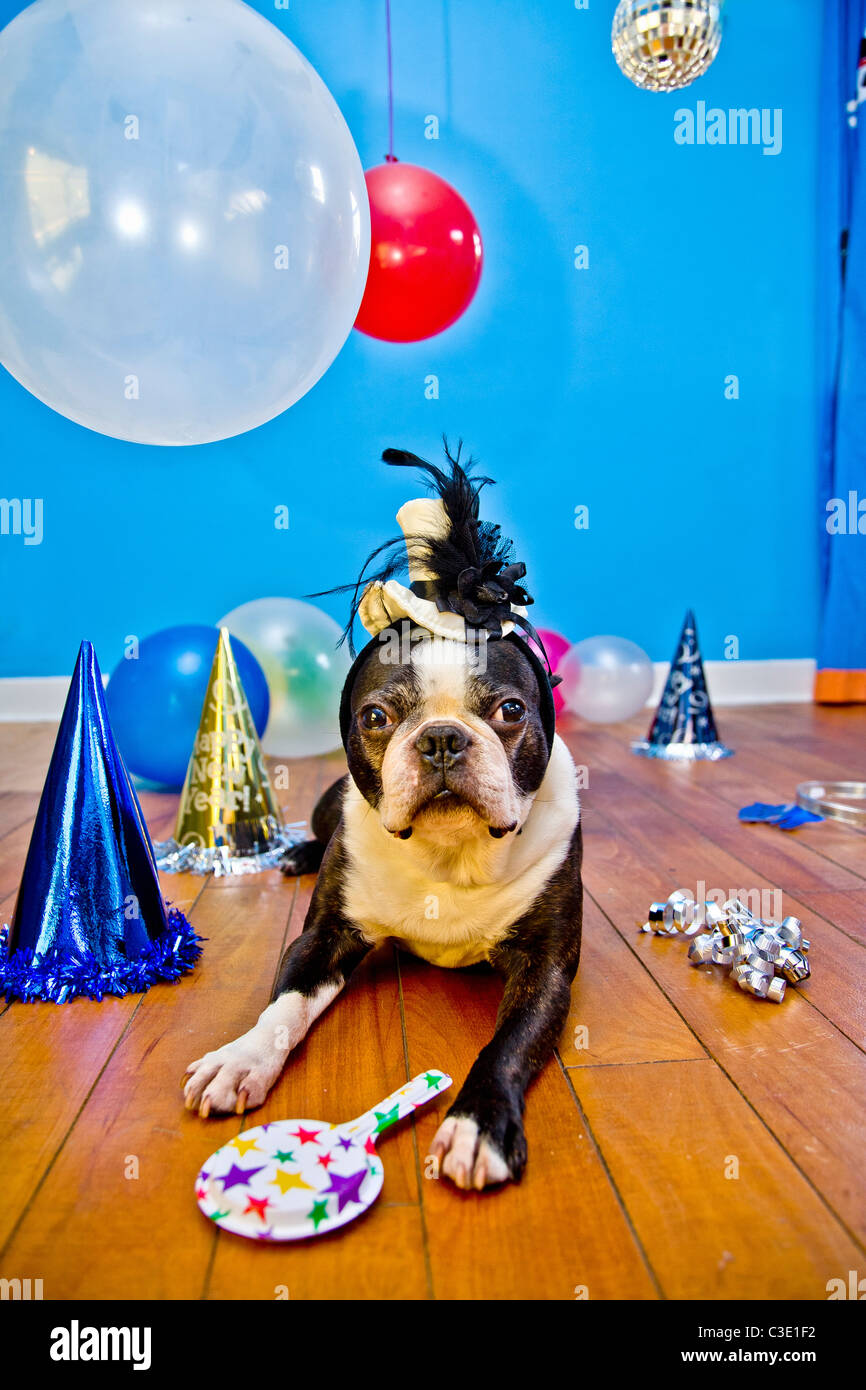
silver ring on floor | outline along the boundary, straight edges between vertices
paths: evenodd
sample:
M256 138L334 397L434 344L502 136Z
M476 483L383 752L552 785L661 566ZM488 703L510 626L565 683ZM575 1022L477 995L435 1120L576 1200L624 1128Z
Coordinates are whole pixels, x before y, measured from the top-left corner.
M797 803L802 809L866 830L866 781L848 781L832 782L810 781L798 785L796 796ZM863 801L863 809L847 804L848 801ZM846 801L838 801L834 798L846 798Z

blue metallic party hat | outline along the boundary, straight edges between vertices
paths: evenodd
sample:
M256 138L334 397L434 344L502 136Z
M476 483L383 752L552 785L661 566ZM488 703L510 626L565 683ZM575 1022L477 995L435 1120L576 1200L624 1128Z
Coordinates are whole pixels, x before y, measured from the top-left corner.
M632 750L639 755L674 761L701 760L716 760L730 756L734 752L719 741L714 716L707 689L693 612L689 610L686 615L677 648L672 660L666 684L646 740L632 742Z
M10 999L65 1001L81 993L92 998L144 991L157 980L174 980L192 968L201 951L199 938L181 912L166 910L161 894L151 843L139 803L109 725L99 667L91 643L82 642L35 822L11 926L0 930L0 993Z

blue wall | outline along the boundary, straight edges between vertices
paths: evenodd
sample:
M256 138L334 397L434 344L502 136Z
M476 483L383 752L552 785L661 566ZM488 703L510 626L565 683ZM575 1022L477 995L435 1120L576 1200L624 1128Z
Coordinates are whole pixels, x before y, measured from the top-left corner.
M91 637L106 671L122 656L122 638L183 621L212 621L240 602L275 593L297 596L353 577L367 550L390 534L408 483L376 461L390 443L436 457L441 433L462 437L499 484L486 503L528 564L535 619L576 639L602 631L630 636L656 659L669 658L686 605L695 606L705 657L721 658L726 635L737 634L743 659L814 656L817 624L815 299L818 64L821 6L817 0L729 0L722 51L707 77L683 94L641 94L619 73L608 49L613 0L594 0L582 11L566 0L393 0L397 154L442 173L466 196L481 225L487 260L477 298L461 323L435 339L409 346L379 344L354 332L324 380L286 415L246 436L196 449L162 449L126 444L91 433L53 413L0 372L0 496L44 498L46 532L41 547L0 536L0 676L71 672L80 638ZM320 71L346 116L365 165L380 164L387 146L383 0L292 0L288 12L256 0ZM700 100L709 106L783 109L783 148L775 157L754 146L677 145L674 112ZM273 507L290 505L290 531L273 530ZM424 139L426 115L440 117L439 142ZM424 399L427 374L440 377L440 400ZM590 506L589 530L574 529L574 508ZM577 243L589 246L589 269L572 267ZM740 399L724 399L727 375L739 377ZM24 6L0 0L3 25ZM343 602L324 603L343 622Z

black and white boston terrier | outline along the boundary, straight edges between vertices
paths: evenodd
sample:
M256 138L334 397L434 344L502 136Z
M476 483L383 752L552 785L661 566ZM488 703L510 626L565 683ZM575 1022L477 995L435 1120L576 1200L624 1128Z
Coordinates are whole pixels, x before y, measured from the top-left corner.
M284 955L271 1003L250 1031L190 1064L185 1082L186 1105L204 1117L213 1112L244 1111L263 1102L290 1054L371 948L388 939L435 965L453 968L488 961L505 979L494 1036L478 1056L433 1140L431 1153L458 1187L478 1189L521 1177L527 1160L523 1121L525 1090L553 1052L566 1017L582 939L581 830L574 763L556 733L550 674L516 627L533 632L524 609L531 600L515 581L525 573L495 526L478 521L478 494L485 480L473 478L449 455L450 475L403 452L388 450L385 461L422 468L433 479L440 497L407 503L399 514L411 584L397 583L393 557L352 605L373 637L354 662L343 691L340 720L349 773L326 792L312 814L313 839L288 852L284 868L288 875L319 871L304 929Z

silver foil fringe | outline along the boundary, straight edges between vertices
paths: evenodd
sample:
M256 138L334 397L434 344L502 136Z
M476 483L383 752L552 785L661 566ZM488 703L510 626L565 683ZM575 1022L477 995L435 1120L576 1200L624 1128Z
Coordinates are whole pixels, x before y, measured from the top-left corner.
M280 825L273 824L267 846L259 851L251 850L241 853L228 843L209 848L194 844L180 845L173 839L153 845L158 870L165 872L186 872L196 874L212 874L216 877L256 873L278 867L285 852L305 839L306 821Z

